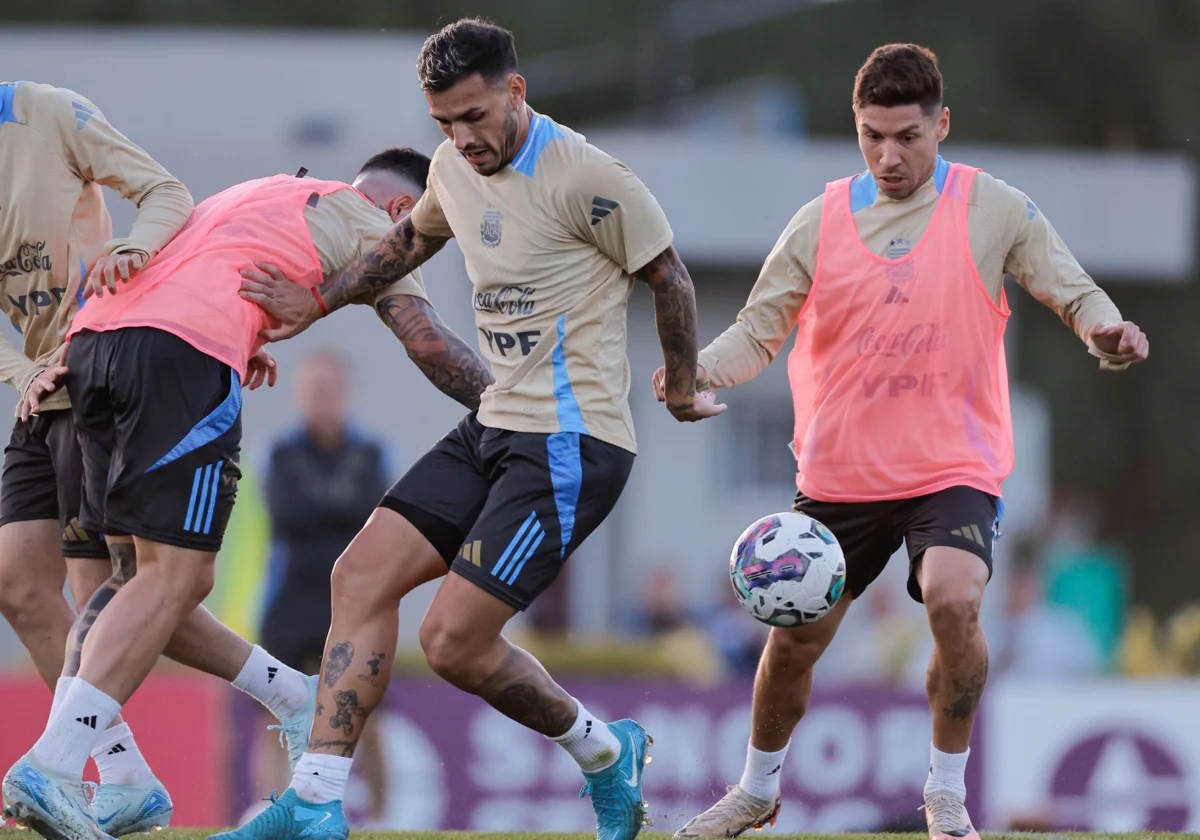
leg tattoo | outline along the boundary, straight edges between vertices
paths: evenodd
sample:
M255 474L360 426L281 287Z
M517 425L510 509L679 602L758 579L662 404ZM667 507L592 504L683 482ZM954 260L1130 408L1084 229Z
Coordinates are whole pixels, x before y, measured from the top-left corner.
M112 600L115 595L136 573L136 557L135 546L131 543L110 543L108 547L112 560L112 574L108 580L100 586L77 616L68 636L68 646L63 676L75 677L80 669L82 649L85 639L102 609Z
M309 750L314 751L322 749L334 749L339 750L342 757L352 757L354 753L357 741L353 740L318 740L310 741Z
M381 652L373 652L373 659L368 660L367 664L371 672L367 675L359 675L359 680L364 681L368 681L374 686L379 687L378 677L380 676L380 670L381 664L386 656L386 654Z
M526 652L513 646L499 669L486 679L475 693L509 718L537 732L552 737L564 735L575 721L578 711L576 701L556 684L536 659Z
M330 726L335 729L341 728L345 735L350 736L354 734L355 716L365 718L367 713L359 704L359 699L356 691L352 690L339 691L335 694L336 712L329 719Z
M943 713L952 720L968 720L974 715L979 705L986 682L989 668L986 658L978 667L975 673L965 684L951 677L954 696L949 705L943 708Z
M349 642L341 642L334 645L330 651L324 669L324 681L327 687L333 688L352 664L355 651L353 643Z

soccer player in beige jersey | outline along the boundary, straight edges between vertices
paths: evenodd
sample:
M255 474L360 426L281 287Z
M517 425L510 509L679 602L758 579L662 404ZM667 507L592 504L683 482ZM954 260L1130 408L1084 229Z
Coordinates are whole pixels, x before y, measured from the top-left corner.
M975 487L1011 469L980 438L980 394L989 387L1001 409L994 426L1012 458L1001 341L1006 310L1002 286L1006 273L1063 319L1107 369L1121 369L1148 357L1148 341L1084 272L1046 218L1022 192L984 173L948 163L938 156L938 144L949 132L949 110L942 105L942 77L934 54L921 47L900 44L878 48L858 73L853 99L858 137L868 172L828 186L826 194L801 207L772 250L737 322L699 354L702 388L731 387L752 379L772 361L799 320L798 349L789 364L794 394L808 394L806 382L821 382L819 394L844 393L840 400L883 422L866 426L852 416L826 436L797 429L802 451L821 441L819 453L799 451L801 484L809 488L813 461L837 465L819 476L839 477L797 497L794 508L828 525L846 553L846 593L827 615L809 626L773 628L755 682L751 738L743 777L719 802L678 831L680 837L730 837L773 820L779 809L780 778L793 729L803 715L812 687L813 666L833 638L852 601L876 578L904 539L910 559L909 594L925 604L935 644L927 686L933 725L930 772L925 785L925 810L931 839L978 838L967 813L964 775L972 726L988 671L987 646L977 617L992 563L992 543L1003 509L998 497ZM915 474L949 465L952 477L922 493L882 492L869 501L845 500L848 485L886 469ZM845 458L845 452L891 452L862 431L925 444L921 429L936 428L915 467L911 450L897 453L896 461ZM943 345L956 346L956 359L928 363L951 372L932 375L929 381L950 383L922 402L919 378L911 375ZM984 456L947 462L942 452L961 454L960 439ZM882 360L866 380L863 358ZM884 324L898 340L884 339L874 324ZM822 417L838 417L837 407L826 401ZM964 364L990 358L992 369ZM933 333L922 323L941 317ZM654 384L662 399L661 370ZM796 398L798 412L812 403ZM948 416L930 406L955 408Z
M264 307L283 323L277 335L290 335L354 297L410 272L455 237L465 257L483 352L492 365L497 381L482 394L481 404L400 479L338 562L333 575L333 614L310 746L283 797L255 820L228 836L237 840L286 840L306 825L305 836L333 837L351 758L365 719L384 694L389 664L396 646L398 604L415 585L446 575L421 627L421 642L432 670L453 684L481 697L506 716L562 744L583 770L597 817L599 838L628 840L640 831L645 813L640 788L649 737L633 720L605 724L554 683L536 660L501 637L505 624L552 583L568 557L612 510L630 473L636 447L627 399L630 377L626 353L626 307L635 279L651 286L667 370L666 403L677 420L699 420L722 410L695 390L695 305L691 281L672 247L672 232L656 200L632 172L570 130L528 108L511 32L483 22L463 19L430 36L420 52L417 71L433 117L449 138L434 154L429 187L411 215L351 270L320 287L320 303L280 282L252 284Z
M59 700L73 673L72 661L90 624L83 620L73 631L74 614L62 594L65 573L76 604L82 607L111 574L110 554L98 532L80 527L82 464L67 392L53 385L65 336L79 305L88 268L99 283L129 278L182 227L192 209L192 197L180 182L115 128L91 101L71 90L30 82L0 83L0 275L4 288L0 306L21 335L21 347L0 338L0 377L21 395L18 416L5 451L0 492L0 611L26 647L37 670ZM127 725L119 721L107 731L95 755L102 783L96 804L112 835L137 830L147 811L138 807L149 793L161 790L137 748ZM101 187L112 188L139 207L129 237L114 238ZM32 416L23 400L34 396ZM157 815L164 825L170 809Z

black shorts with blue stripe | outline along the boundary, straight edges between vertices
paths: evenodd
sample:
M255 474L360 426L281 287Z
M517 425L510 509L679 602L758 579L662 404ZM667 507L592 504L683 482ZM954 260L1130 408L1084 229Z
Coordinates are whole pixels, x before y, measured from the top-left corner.
M218 551L231 512L240 476L241 388L236 371L172 334L157 329L137 327L103 332L83 331L72 338L68 354L67 386L83 456L83 498L79 520L85 529L96 529L109 536L132 535L171 545L203 551Z
M543 434L511 431L482 426L473 411L413 466L385 496L379 505L401 514L433 545L453 571L516 609L523 610L556 579L566 559L607 516L617 502L633 467L634 453L578 432Z

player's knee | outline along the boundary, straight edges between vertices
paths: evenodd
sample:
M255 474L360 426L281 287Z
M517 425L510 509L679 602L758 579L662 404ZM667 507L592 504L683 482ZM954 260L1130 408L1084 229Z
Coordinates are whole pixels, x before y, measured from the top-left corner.
M11 622L15 616L41 609L47 598L61 597L61 581L56 587L51 581L32 573L26 564L15 562L8 557L0 554L0 613Z
M465 627L430 616L421 625L420 640L428 665L438 676L456 685L462 686L473 682L473 665L477 658L470 634Z
M980 600L973 587L949 584L927 587L923 594L931 629L936 640L965 640L979 625Z
M354 611L361 611L385 599L388 587L382 584L378 562L371 563L369 557L360 553L346 552L341 555L334 566L331 575L331 595L335 609L339 603L348 605Z
M768 653L770 657L769 666L778 672L790 674L799 679L812 670L818 660L828 645L826 638L816 638L792 630L776 629L772 631Z

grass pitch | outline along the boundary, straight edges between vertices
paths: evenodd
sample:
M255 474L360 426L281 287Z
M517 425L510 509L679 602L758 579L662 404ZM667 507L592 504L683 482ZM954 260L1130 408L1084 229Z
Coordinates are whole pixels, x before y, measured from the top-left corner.
M595 834L427 832L363 832L351 831L351 840L594 840ZM1200 840L1200 834L1172 834L1160 832L1155 833L1105 834L1045 833L1026 833L982 834L983 840L1094 840L1157 840L1168 838L1172 840ZM764 833L749 832L743 836L767 840L928 840L924 834L818 834L786 835L768 831ZM204 840L213 833L223 829L174 829L151 834L151 840ZM37 836L26 832L0 829L0 836L8 840L30 840ZM665 840L670 834L648 832L639 836L648 840Z

